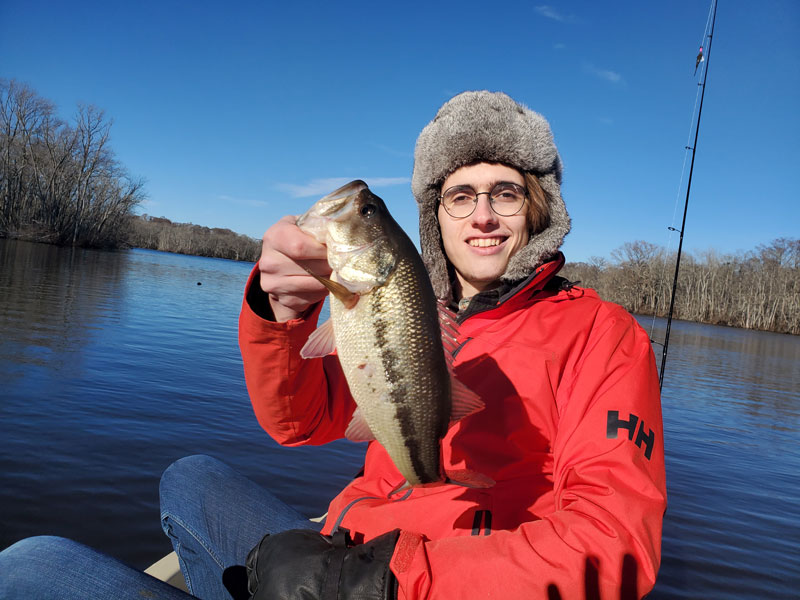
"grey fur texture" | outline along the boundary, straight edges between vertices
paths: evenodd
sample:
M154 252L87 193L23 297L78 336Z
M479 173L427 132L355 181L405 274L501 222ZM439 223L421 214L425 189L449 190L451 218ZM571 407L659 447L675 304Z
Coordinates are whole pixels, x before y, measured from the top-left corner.
M438 298L452 299L452 291L437 218L438 199L444 179L459 167L480 161L501 163L536 175L547 197L551 215L549 227L531 237L528 244L511 258L502 279L506 281L517 281L531 274L538 266L556 254L570 228L570 219L560 193L562 166L548 122L540 115L517 103L503 92L469 91L457 95L442 106L433 120L423 129L416 143L412 188L419 207L422 255Z

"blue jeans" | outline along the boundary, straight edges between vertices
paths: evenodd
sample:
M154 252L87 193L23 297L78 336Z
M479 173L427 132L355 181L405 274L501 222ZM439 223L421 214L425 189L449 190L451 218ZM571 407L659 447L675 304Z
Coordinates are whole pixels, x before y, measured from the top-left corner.
M173 543L191 596L90 548L63 538L38 537L22 540L0 553L0 600L15 598L57 599L61 600L158 598L178 600L194 597L209 600L229 600L231 596L227 587L242 589L246 555L265 534L296 528L320 529L321 525L312 522L262 488L215 459L205 456L192 456L177 461L164 472L160 486L162 527Z

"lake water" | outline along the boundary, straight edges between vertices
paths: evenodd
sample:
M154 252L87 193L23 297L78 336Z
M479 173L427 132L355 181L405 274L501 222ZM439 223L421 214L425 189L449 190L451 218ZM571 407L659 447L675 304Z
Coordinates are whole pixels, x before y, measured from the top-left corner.
M203 452L220 458L311 516L324 513L329 499L360 469L364 446L341 441L324 447L283 449L258 427L247 397L237 343L237 319L249 264L141 250L114 252L68 249L0 239L0 549L31 534L54 534L76 539L142 568L171 549L159 526L157 484L162 470L181 456ZM800 338L674 321L663 393L669 503L664 529L662 566L652 598L796 598L800 577ZM664 321L641 318L656 340L663 339Z

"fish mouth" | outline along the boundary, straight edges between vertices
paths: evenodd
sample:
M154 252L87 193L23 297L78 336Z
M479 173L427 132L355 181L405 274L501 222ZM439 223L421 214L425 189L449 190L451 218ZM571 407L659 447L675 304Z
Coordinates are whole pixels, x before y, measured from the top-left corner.
M363 189L368 189L367 184L361 180L354 180L322 198L318 201L305 213L298 218L296 224L299 226L303 226L318 219L330 220L340 218L346 214L352 205L352 201L356 195L360 193Z

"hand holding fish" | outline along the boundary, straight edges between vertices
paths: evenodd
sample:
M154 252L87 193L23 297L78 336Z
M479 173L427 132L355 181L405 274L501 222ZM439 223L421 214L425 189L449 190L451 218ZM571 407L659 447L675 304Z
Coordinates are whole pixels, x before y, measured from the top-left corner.
M283 322L299 317L312 305L324 299L329 291L307 271L326 277L330 275L331 269L327 260L327 249L323 244L297 227L295 216L285 216L267 230L263 237L262 252L259 262L260 280L261 289L269 295L269 299L276 321Z
M462 470L457 473L446 473L441 454L441 441L452 423L483 408L483 402L455 378L451 370L453 344L458 336L455 320L445 307L438 303L420 255L410 239L392 217L382 199L373 194L362 180L356 180L323 197L296 221L299 229L315 237L327 253L327 262L332 268L334 278L318 277L331 293L330 309L331 318L314 332L299 353L304 358L322 357L336 350L353 398L359 407L344 435L354 441L376 440L384 446L406 482L397 488L458 482L471 487L488 487L495 483L489 478Z

